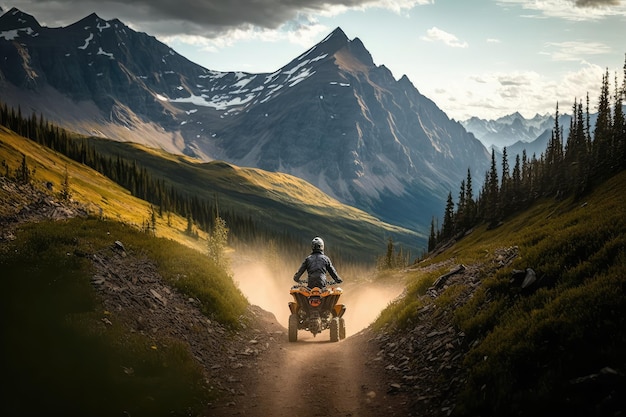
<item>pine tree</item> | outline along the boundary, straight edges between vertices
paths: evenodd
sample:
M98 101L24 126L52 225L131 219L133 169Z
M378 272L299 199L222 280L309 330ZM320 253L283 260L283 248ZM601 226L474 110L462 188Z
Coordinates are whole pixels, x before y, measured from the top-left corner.
M510 175L508 157L507 153L507 149L505 146L503 149L501 167L501 176L499 198L499 210L502 215L506 215L509 211L509 207L511 199L510 184Z
M431 222L430 232L428 242L428 252L432 252L435 248L437 244L436 227L435 221L435 217L433 215Z
M60 199L64 201L69 201L71 198L71 190L67 165L66 165L62 184L61 185L60 195Z
M187 221L186 234L190 236L193 234L193 220L190 212L188 210L187 215Z
M519 154L517 153L514 167L512 172L511 179L511 186L510 196L511 194L510 206L515 209L519 208L522 203L523 194L522 189L521 163Z
M157 225L156 212L154 207L151 203L150 208L150 224L151 232L154 236L156 233L156 223Z
M624 67L624 81L621 87L618 83L617 74L615 78L614 111L612 128L612 142L613 148L611 152L612 160L612 167L614 171L624 168L626 165L625 159L626 159L626 117L623 111L623 102L626 89L626 61Z
M598 115L594 132L593 150L594 168L594 172L597 176L604 177L609 168L611 135L611 111L609 101L609 75L607 70L602 80L602 85L598 107Z
M229 263L226 256L226 251L228 240L229 230L224 219L218 216L214 220L213 230L207 235L207 241L208 257L217 265L225 270L229 269Z
M389 237L388 240L386 253L383 265L384 269L390 269L394 268L395 264L394 259L393 253L394 255L394 245L392 237Z
M442 227L442 239L448 239L452 237L454 233L454 204L451 192L449 192L446 205Z
M464 211L465 215L465 229L468 229L475 225L476 219L476 203L474 199L473 192L471 172L470 168L468 168L466 180L465 185L465 207Z
M455 215L455 229L458 231L464 229L467 221L466 218L466 213L465 211L467 206L466 199L466 185L465 180L462 180L459 193L459 198L457 204L457 211Z
M489 170L485 187L486 188L485 201L485 219L489 222L495 221L500 217L498 203L499 198L498 177L495 152L492 148L491 167Z
M28 166L26 156L25 154L22 154L22 161L16 173L16 180L21 183L24 184L29 184L31 180L31 172L29 167Z

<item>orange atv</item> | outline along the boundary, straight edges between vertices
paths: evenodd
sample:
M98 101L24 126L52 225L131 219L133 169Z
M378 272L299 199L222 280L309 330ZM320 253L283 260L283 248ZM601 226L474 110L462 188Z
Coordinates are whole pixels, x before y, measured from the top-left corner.
M346 337L344 313L346 309L345 305L337 303L343 291L338 287L334 287L330 286L323 290L318 287L309 288L302 283L299 285L295 285L291 288L290 293L293 297L294 301L288 303L291 313L289 317L288 327L289 341L293 343L297 341L298 330L306 330L311 332L314 336L326 329L330 329L330 338L331 342L336 342Z

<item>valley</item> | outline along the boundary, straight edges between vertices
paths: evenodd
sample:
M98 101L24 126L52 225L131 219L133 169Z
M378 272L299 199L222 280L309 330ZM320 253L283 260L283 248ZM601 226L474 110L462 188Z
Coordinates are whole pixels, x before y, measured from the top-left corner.
M2 416L73 415L155 417L164 416L299 415L463 417L488 416L622 416L626 411L626 276L626 118L623 105L626 81L611 83L608 69L599 84L596 112L576 98L571 115L539 116L527 121L518 113L496 120L454 121L404 76L397 79L385 65L378 65L360 38L349 38L340 27L272 73L218 72L193 63L151 35L136 31L118 19L105 20L93 13L66 27L42 26L35 17L13 7L0 18L0 129L0 268L3 287L0 318L5 385L0 402ZM295 343L288 339L290 289L294 272L311 249L311 237L320 235L326 243L325 250L343 279L341 302L346 305L347 338L331 343L328 330L316 336L301 330Z

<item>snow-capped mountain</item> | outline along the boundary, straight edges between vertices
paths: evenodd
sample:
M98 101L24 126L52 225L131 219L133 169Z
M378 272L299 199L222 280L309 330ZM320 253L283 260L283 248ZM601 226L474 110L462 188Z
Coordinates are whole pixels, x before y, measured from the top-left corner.
M457 189L470 167L478 185L488 167L489 154L483 145L459 123L449 119L432 101L420 94L406 76L396 80L387 68L375 65L370 54L358 38L350 40L340 28L282 68L267 74L213 71L195 64L147 34L135 32L117 19L106 21L93 14L65 28L40 27L35 18L12 8L0 18L0 53L7 58L0 62L0 85L3 101L27 111L34 111L62 125L81 132L137 142L209 160L220 159L236 164L297 175L342 201L363 209L387 221L426 232L432 215L441 216L448 191Z
M465 129L475 135L483 144L487 148L494 147L500 150L517 142L529 143L534 141L547 130L554 128L554 117L550 115L541 115L537 114L531 119L524 118L520 113L517 112L510 115L504 116L495 120L487 120L474 117L461 122Z

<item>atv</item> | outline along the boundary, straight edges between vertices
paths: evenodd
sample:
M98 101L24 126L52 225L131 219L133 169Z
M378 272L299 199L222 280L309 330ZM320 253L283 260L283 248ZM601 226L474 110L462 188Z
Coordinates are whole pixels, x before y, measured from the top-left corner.
M345 305L337 303L343 291L332 282L329 287L322 289L318 287L310 288L303 283L296 284L291 288L290 293L293 297L294 301L287 303L291 312L289 317L288 328L289 342L297 342L298 330L303 330L310 331L314 337L326 329L330 329L330 341L335 342L344 339L346 335L344 314L346 309Z

